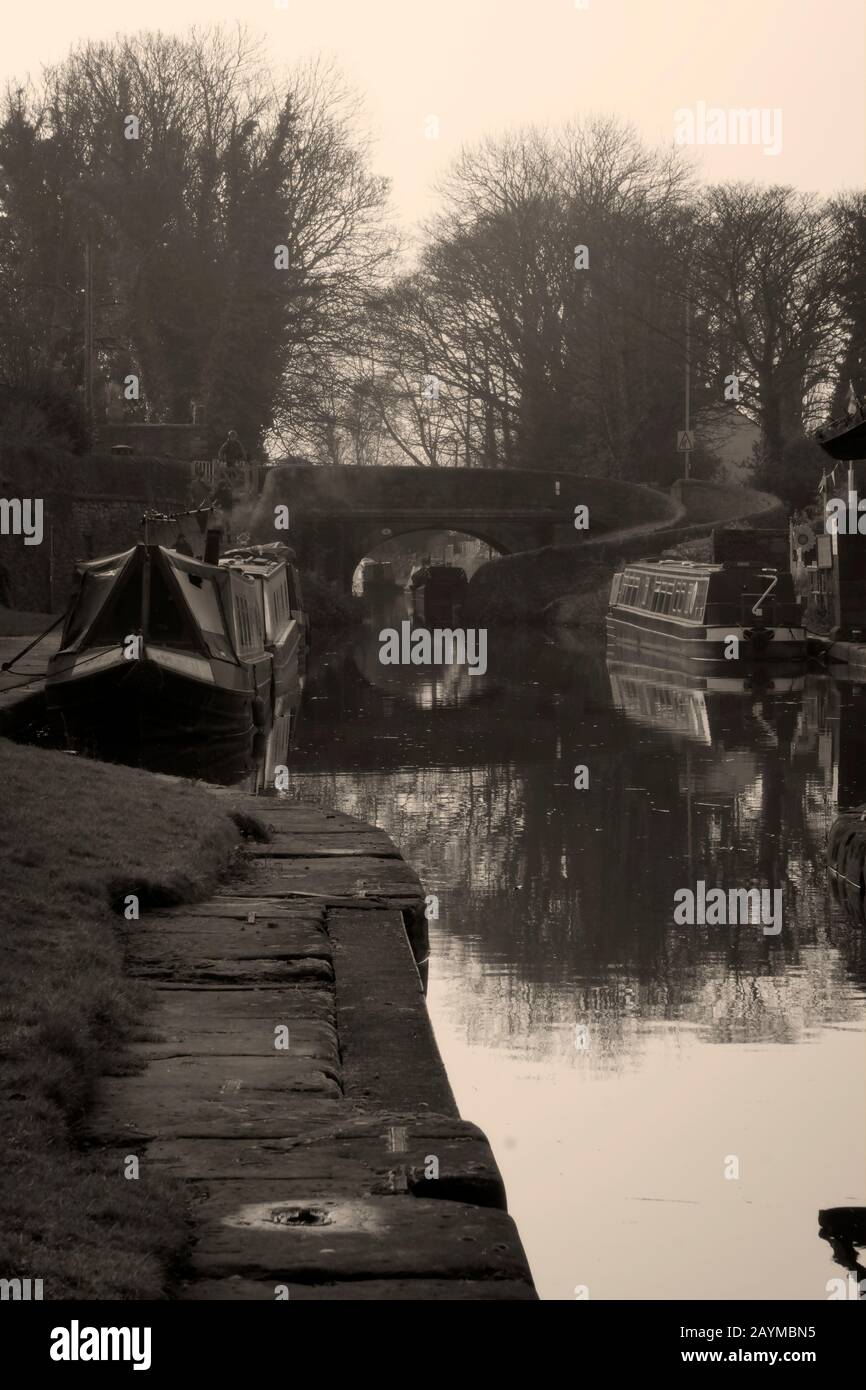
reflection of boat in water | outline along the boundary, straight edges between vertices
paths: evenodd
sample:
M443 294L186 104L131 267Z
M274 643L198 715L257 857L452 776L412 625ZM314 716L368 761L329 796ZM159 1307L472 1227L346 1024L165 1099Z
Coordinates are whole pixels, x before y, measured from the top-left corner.
M695 563L688 561L639 561L614 575L606 624L608 636L643 653L663 653L665 661L678 664L685 670L731 671L753 663L786 663L794 668L806 659L806 638L790 573L747 563Z
M855 811L838 816L831 826L828 839L827 852L833 895L845 910L850 919L859 924L866 922L866 806Z
M851 1297L862 1299L866 1290L866 1267L864 1263L864 1251L866 1247L866 1207L848 1206L819 1210L819 1236L828 1242L832 1249L835 1262L850 1271L855 1277L856 1283Z
M692 741L707 745L713 742L712 719L713 697L728 695L754 695L769 691L776 693L802 692L806 676L770 674L763 669L738 676L720 676L682 672L675 665L639 664L627 659L629 652L627 645L617 644L609 648L607 663L613 702L630 720L645 727L682 736Z
M221 563L210 563L159 545L141 543L119 554L77 566L77 586L66 615L59 651L48 664L46 688L49 705L77 724L150 737L190 737L198 734L237 735L265 722L276 696L300 682L305 656L307 627L295 574L286 547L253 547L228 553Z
M300 689L287 696L281 697L277 702L271 719L266 728L258 733L254 753L254 769L249 790L258 795L266 795L274 791L276 780L276 768L288 765L288 757L297 727L300 710Z
M276 786L276 767L287 764L299 721L302 693L299 686L279 699L263 728L249 728L239 735L209 740L194 737L185 743L175 736L132 741L111 727L89 727L83 730L68 729L62 745L71 751L103 761L130 764L154 772L198 779L219 785L237 787L257 795L272 793Z

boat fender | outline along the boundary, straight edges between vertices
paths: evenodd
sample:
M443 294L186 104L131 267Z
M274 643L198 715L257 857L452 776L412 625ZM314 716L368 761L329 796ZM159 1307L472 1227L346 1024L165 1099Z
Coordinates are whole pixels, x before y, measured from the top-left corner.
M743 633L745 639L751 641L756 651L764 651L770 644L775 635L774 629L766 628L744 628Z

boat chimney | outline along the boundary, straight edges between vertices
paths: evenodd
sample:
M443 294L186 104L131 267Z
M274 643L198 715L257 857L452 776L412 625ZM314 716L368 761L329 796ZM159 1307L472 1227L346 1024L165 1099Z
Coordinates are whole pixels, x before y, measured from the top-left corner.
M218 527L208 528L206 532L204 556L204 562L208 564L215 565L219 564L222 536L222 528Z

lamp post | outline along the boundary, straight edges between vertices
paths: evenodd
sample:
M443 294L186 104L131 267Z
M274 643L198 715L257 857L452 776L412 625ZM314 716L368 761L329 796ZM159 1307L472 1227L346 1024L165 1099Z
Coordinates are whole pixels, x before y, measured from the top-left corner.
M690 434L690 388L691 366L691 304L690 295L687 289L685 308L685 384L684 417L684 428L687 440ZM690 447L687 446L684 451L684 476L687 480L690 476Z
M85 320L84 327L85 349L84 375L85 395L85 408L88 424L92 429L93 423L94 344L93 286L94 280L94 249L92 227L88 224L85 245Z

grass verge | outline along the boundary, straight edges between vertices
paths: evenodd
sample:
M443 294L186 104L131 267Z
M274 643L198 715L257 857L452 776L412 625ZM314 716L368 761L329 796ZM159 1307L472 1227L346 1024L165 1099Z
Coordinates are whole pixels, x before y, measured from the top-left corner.
M240 835L230 807L204 789L136 770L0 741L4 795L0 809L0 856L3 864L2 989L0 1019L0 1278L43 1278L45 1299L154 1299L164 1295L166 1273L188 1242L185 1209L178 1185L145 1172L137 1181L123 1177L123 1150L82 1149L78 1141L93 1086L99 1074L123 1068L123 1044L142 1028L148 992L125 974L114 904L127 892L140 895L141 909L205 897L231 860Z

